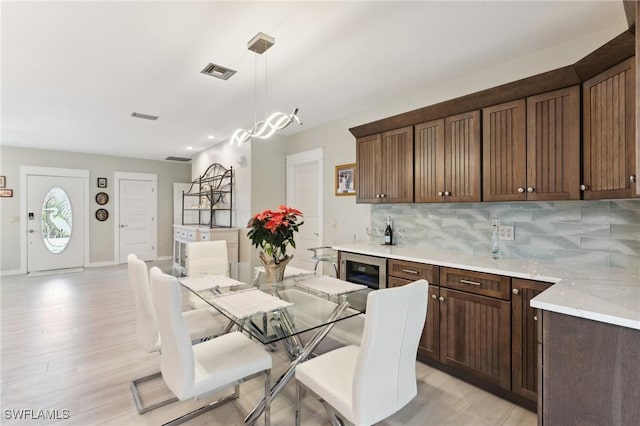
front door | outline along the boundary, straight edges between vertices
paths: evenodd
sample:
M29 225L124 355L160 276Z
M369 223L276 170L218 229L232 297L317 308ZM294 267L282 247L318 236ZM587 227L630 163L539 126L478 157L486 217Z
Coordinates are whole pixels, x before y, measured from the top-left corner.
M28 174L27 182L27 272L35 272L83 267L84 263L84 202L85 198L84 189L84 181L82 177L33 175Z
M286 163L286 176L287 182L286 201L288 206L293 207L301 211L304 216L304 223L300 228L299 232L295 235L296 249L291 252L296 254L290 265L309 270L314 270L315 261L309 248L322 246L321 228L322 224L322 149L317 149L287 156Z
M126 263L128 254L135 253L141 260L155 260L157 251L156 246L157 231L156 218L156 183L155 179L142 176L138 179L118 179L119 185L118 191L119 197L118 207L119 211L119 263Z

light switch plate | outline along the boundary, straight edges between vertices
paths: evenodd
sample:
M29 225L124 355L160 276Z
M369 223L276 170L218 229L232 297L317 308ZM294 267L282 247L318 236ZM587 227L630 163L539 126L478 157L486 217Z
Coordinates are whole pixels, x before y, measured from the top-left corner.
M513 241L514 239L514 226L504 225L500 225L499 228L499 238L500 240Z

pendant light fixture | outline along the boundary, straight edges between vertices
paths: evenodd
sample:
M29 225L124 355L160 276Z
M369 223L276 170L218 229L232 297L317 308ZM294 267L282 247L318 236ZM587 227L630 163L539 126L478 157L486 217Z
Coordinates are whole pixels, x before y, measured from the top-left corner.
M233 134L229 143L240 145L248 141L253 138L266 139L270 138L276 131L281 130L289 126L293 121L302 124L298 116L298 108L295 108L293 112L289 114L282 112L275 112L267 117L267 97L268 93L267 74L267 58L265 54L264 62L265 66L265 119L257 122L257 115L254 109L254 127L248 130L239 127ZM248 50L253 51L255 60L254 83L254 99L255 107L257 110L257 57L266 52L269 48L275 44L275 39L272 37L263 33L259 33L248 42Z

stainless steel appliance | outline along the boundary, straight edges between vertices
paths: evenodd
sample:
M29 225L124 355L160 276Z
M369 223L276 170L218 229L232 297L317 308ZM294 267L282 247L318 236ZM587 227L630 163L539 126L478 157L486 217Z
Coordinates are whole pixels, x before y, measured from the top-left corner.
M386 288L386 267L387 259L385 258L340 251L340 279L359 284L363 284L373 289L379 289Z

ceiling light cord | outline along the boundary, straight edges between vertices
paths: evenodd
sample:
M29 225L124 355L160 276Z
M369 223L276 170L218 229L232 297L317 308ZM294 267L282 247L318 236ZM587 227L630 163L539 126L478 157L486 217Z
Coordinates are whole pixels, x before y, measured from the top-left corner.
M248 49L254 51L254 126L249 131L239 127L233 134L230 139L230 144L236 144L239 146L247 142L253 138L266 139L270 137L277 131L285 128L295 121L302 126L302 123L297 115L299 108L295 108L291 114L287 114L282 112L275 112L268 116L268 68L267 55L265 55L264 66L265 77L264 78L264 94L265 98L264 102L265 112L264 120L257 122L257 107L258 63L257 54L265 53L275 42L275 39L263 33L260 33L248 43Z

